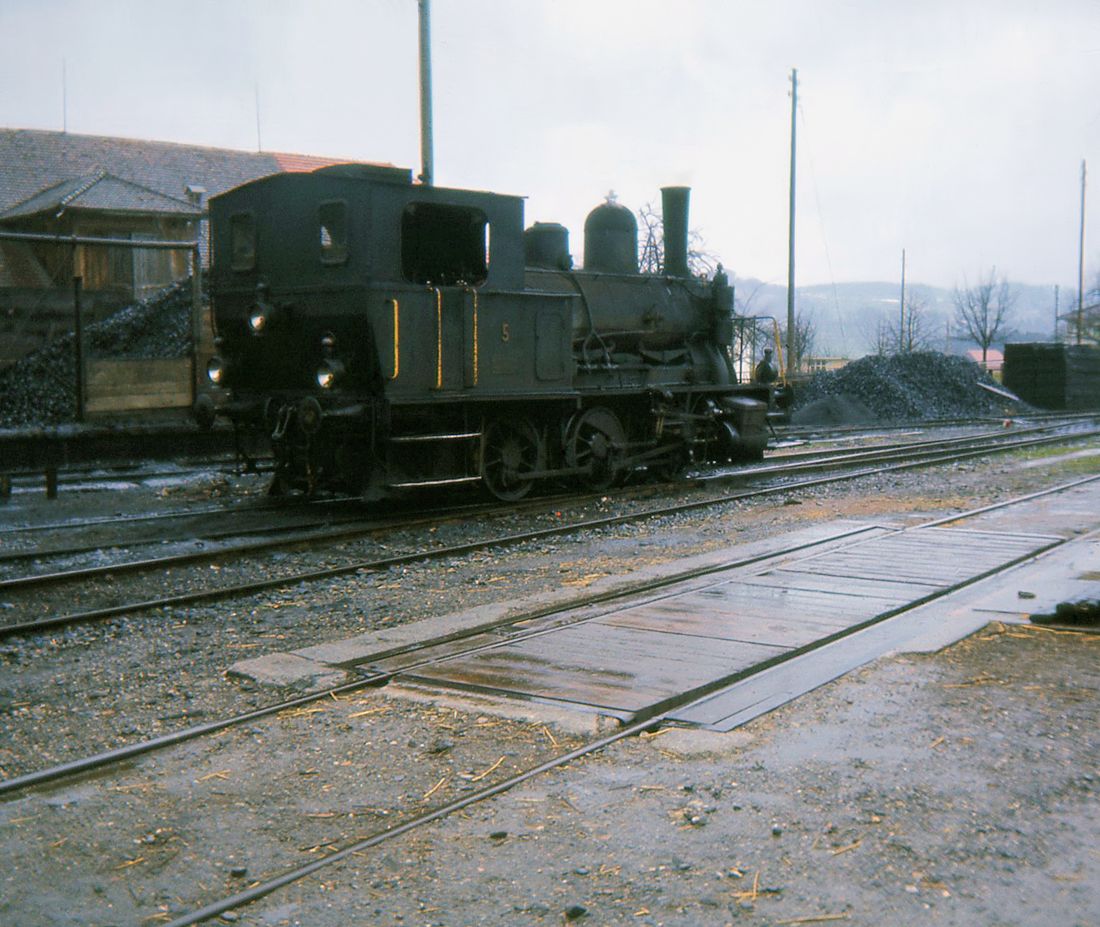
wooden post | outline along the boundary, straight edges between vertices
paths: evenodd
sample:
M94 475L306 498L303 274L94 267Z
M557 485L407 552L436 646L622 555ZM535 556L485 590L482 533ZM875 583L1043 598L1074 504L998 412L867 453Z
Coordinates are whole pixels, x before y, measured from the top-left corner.
M75 410L77 422L84 422L85 400L84 394L85 376L83 342L81 297L82 291L82 276L76 274L73 279L74 287L74 337L75 385Z
M197 400L199 396L203 371L200 362L200 349L202 338L203 310L202 303L202 266L200 244L197 239L194 248L191 253L192 289L192 344L191 348L192 362L192 405ZM197 227L201 229L201 220Z

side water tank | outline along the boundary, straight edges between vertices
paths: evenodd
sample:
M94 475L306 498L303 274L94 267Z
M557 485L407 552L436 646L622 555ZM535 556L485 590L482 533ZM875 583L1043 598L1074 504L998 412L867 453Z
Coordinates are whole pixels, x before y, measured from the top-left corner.
M568 271L572 266L572 259L569 252L568 229L559 223L547 222L538 222L524 231L525 266Z
M592 210L585 222L584 267L585 271L627 274L637 274L637 224L633 213L625 207L609 200Z

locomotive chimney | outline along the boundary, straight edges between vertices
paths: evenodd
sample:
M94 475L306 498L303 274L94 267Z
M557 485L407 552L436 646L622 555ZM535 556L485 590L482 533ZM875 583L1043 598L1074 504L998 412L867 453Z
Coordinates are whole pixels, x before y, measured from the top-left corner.
M431 69L430 10L430 0L419 0L419 57L420 91L421 145L422 168L420 178L423 184L430 186L434 181L434 160Z
M685 186L662 187L662 205L664 240L664 274L668 276L685 277L690 276L687 259L688 253L688 215L690 188Z

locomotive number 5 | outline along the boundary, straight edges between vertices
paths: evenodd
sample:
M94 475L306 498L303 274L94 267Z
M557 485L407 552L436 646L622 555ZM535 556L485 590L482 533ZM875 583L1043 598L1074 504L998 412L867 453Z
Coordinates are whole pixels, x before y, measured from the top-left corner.
M503 322L501 325L501 342L508 342L510 339L510 327L508 322Z

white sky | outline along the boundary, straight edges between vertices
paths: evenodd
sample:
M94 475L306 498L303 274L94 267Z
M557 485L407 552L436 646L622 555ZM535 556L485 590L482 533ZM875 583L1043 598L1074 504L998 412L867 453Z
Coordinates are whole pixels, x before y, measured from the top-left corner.
M631 208L659 200L660 185L685 182L693 186L691 224L732 271L778 283L786 280L790 67L800 69L798 283L898 279L903 246L910 280L951 287L994 266L1018 282L1076 285L1081 160L1091 165L1086 266L1091 277L1100 269L1100 6L1096 0L725 0L433 0L436 180L440 184L528 195L527 221L561 221L570 228L572 250L579 256L584 215L611 189ZM410 0L0 0L0 126L62 128L62 60L66 61L68 130L255 150L257 84L263 149L392 162L419 170L416 1Z

